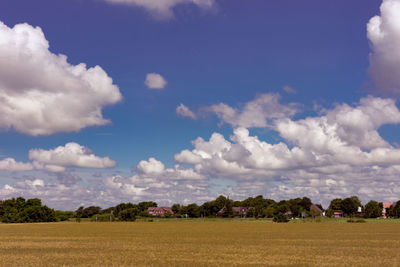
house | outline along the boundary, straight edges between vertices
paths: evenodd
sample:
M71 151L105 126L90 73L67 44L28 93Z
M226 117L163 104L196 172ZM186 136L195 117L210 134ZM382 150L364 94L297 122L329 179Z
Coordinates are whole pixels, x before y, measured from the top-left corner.
M233 216L234 215L245 216L249 209L249 207L232 207ZM224 213L226 208L225 206L219 211L218 211L217 215L222 216Z
M234 214L236 213L240 215L244 215L248 212L249 208L250 207L232 207L232 210Z
M333 216L333 218L340 218L344 217L344 212L340 211L334 211Z
M321 216L323 215L323 211L317 206L313 204L310 207L310 211L314 218L314 216Z
M166 213L170 213L168 214L173 215L174 213L170 207L149 207L147 210L148 214L152 216L156 216L165 217Z
M392 206L396 204L392 202L383 202L382 205L383 203L382 216L383 218L387 218L387 209L388 209Z

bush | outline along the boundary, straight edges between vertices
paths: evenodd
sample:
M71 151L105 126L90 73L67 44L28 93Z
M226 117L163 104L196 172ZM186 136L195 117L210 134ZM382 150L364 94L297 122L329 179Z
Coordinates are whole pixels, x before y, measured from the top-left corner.
M273 221L279 223L284 223L289 222L289 220L286 215L282 213L280 213L276 214L273 218Z

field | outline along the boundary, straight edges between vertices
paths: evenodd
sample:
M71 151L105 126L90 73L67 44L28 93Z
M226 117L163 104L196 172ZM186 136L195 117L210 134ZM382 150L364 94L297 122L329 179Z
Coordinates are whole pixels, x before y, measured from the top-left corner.
M293 265L298 266L400 266L400 223L387 221L382 223L375 222L361 223L317 222L279 224L261 220L246 221L236 220L162 220L153 222L111 223L70 222L62 223L18 224L0 224L0 266L7 266L177 266L204 266L208 265L229 266L235 265L252 266L268 265L277 266Z

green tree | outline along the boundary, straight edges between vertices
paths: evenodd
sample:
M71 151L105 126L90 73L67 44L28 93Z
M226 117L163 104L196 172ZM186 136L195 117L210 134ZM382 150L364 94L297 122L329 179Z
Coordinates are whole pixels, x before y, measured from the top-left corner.
M224 207L225 203L227 199L225 196L224 196L221 195L217 197L213 204L215 204L212 206L215 206L218 210L217 212Z
M38 206L42 206L42 202L41 200L37 198L32 198L34 199L29 199L25 202L24 206L25 208L27 207Z
M55 213L57 221L66 221L76 216L74 212L72 211L64 211L56 210Z
M397 218L400 218L400 201L396 201L398 202L394 205L394 212L393 210L394 215L393 216Z
M181 206L180 204L174 204L171 206L171 210L175 213L173 214L178 215L180 214Z
M339 198L336 198L331 201L328 209L335 211L342 211L343 207L342 204L343 200Z
M147 212L147 209L150 207L156 207L158 206L156 202L150 201L146 201L148 202L142 202L138 203L139 210L142 212Z
M344 213L350 216L354 216L358 209L361 205L361 203L357 196L351 196L353 197L345 198L342 202L342 209Z
M194 203L192 203L185 207L183 207L183 213L188 215L188 216L192 218L196 218L200 217L200 209L198 205Z
M136 208L138 211L139 209L138 205L137 205L130 203L122 203L118 204L118 205L114 207L112 211L113 211L114 216L119 217L120 212L121 212L127 209Z
M365 211L364 213L366 218L377 218L382 216L382 211L383 207L382 203L378 203L377 201L371 200L365 206Z
M274 207L272 206L268 206L268 207L264 209L264 212L263 210L264 217L271 218L273 217L276 212Z
M307 197L303 197L299 204L303 209L305 211L310 211L310 207L312 204L311 200Z
M139 209L136 207L132 208L130 208L122 210L119 214L119 220L124 221L135 221L136 219L136 217L139 213Z
M18 197L3 201L1 206L2 212L1 221L5 223L14 223L19 222L23 223L28 222L49 222L56 221L55 210L51 209L46 206L42 206L41 200L36 198L37 199L29 199L26 201L23 197Z
M254 207L250 207L247 212L246 215L246 217L255 217L256 212L255 214L255 208Z

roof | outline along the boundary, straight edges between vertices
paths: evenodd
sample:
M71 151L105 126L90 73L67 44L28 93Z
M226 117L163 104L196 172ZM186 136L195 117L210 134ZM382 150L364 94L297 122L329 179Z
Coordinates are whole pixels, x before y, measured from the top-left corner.
M393 205L395 204L392 202L383 202L385 203L381 203L383 204L383 208L389 208Z
M324 213L323 212L319 207L313 204L310 206L310 211L312 211L316 212L320 214Z
M149 212L161 212L163 213L168 212L172 214L174 214L174 213L170 207L150 207L146 210Z
M334 211L334 214L344 214L344 212L340 211Z
M249 208L250 207L232 207L232 211L235 212L247 212Z
M232 212L245 213L247 213L249 209L249 207L232 207ZM218 214L223 214L225 210L226 207L224 206L219 212L218 210Z

